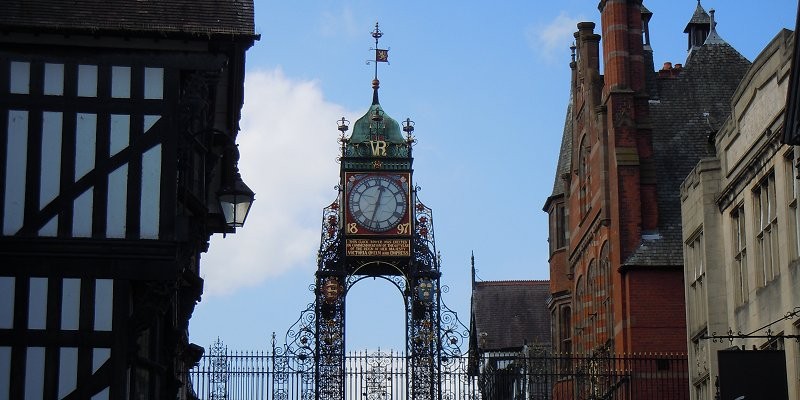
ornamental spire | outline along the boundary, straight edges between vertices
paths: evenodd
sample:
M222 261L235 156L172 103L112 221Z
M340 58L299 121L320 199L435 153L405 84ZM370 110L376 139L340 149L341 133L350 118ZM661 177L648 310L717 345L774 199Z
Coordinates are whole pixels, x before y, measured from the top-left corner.
M379 48L379 39L383 36L383 32L379 28L379 23L376 21L375 27L371 34L375 41L375 47L370 50L375 50L375 59L366 61L368 65L371 61L375 65L374 76L372 83L373 91L373 104L379 104L378 97L379 80L378 79L378 63L384 62L388 64L388 49L383 49Z

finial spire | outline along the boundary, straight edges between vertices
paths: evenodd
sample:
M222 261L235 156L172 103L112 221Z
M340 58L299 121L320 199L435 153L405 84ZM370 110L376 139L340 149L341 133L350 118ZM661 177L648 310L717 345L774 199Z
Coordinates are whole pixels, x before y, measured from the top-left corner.
M388 63L388 49L382 49L378 47L379 43L379 39L383 36L383 32L379 28L379 23L376 21L375 27L371 34L375 41L375 60L368 60L367 63L374 62L375 66L374 73L374 77L372 83L373 91L373 104L378 104L378 90L379 86L378 73L378 63L384 62Z
M570 47L571 53L571 62L576 62L576 51L577 47L574 41Z
M710 16L709 25L709 32L708 36L703 44L727 44L719 35L716 30L715 11L714 9L710 9L709 12Z
M383 35L382 31L379 28L379 24L380 23L376 22L375 27L371 34L375 41L375 49L376 53L375 64L375 69L374 80L377 80L378 62L381 62L380 51L381 51L378 46L379 40Z
M716 22L715 21L715 11L713 8L709 10L710 20L710 31L714 31L715 29Z
M471 280L473 290L475 286L476 273L475 270L475 262L474 249L471 253Z

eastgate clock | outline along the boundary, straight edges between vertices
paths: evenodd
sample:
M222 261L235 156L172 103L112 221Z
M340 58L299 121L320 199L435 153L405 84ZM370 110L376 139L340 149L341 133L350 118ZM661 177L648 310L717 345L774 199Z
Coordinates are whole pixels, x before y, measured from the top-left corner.
M405 218L408 211L408 199L406 187L407 183L403 176L397 177L386 175L367 175L359 179L352 177L352 186L348 193L348 210L356 225L372 232L382 233L394 228ZM350 233L364 233L359 230L350 228Z

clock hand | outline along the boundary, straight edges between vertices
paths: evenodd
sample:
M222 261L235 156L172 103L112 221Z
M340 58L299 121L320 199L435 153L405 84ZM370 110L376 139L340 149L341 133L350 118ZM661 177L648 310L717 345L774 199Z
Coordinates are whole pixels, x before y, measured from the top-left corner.
M384 188L383 186L379 186L378 191L378 195L376 200L375 205L371 219L374 222L381 201L383 190L384 192Z

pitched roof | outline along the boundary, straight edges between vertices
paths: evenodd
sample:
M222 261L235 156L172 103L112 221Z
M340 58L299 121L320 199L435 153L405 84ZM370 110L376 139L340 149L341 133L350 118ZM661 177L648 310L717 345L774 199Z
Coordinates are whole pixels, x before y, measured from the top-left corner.
M693 14L684 31L684 33L688 33L692 25L708 25L711 19L709 15L700 4L700 0L698 0L696 8Z
M550 324L550 315L546 303L549 293L549 281L493 281L475 282L472 295L472 319L474 324L471 335L476 335L478 350L483 351L519 350L526 344L537 344L549 346L551 341Z
M217 34L255 36L253 0L67 0L3 0L3 16L0 20L0 28L29 29L39 31L87 31L96 33L100 31L154 33L165 35L173 34L194 35L213 35Z
M572 148L573 119L572 104L572 100L571 97L567 109L560 150L551 197L560 195L565 193L566 189L562 176L570 173Z
M653 129L654 167L658 174L656 182L659 221L658 232L644 233L641 245L623 264L627 266L641 265L658 266L682 266L681 211L679 186L701 158L715 155L708 136L715 133L730 113L730 99L750 65L749 61L725 41L712 41L697 48L691 53L683 70L676 78L658 79L658 100L650 101L650 115Z

